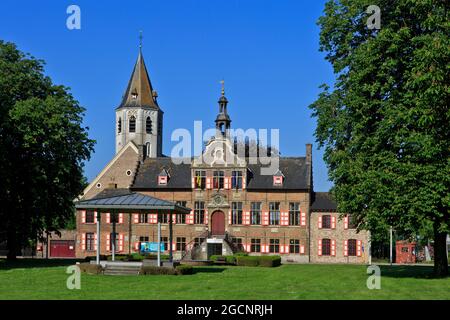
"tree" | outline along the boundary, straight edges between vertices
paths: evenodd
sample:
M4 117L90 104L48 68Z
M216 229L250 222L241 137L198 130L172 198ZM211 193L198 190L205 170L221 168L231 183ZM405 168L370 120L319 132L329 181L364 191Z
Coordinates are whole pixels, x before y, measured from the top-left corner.
M9 260L15 258L19 248L47 232L55 231L65 225L65 221L71 218L74 212L73 199L81 193L85 184L83 173L83 161L88 160L93 149L94 141L88 138L87 129L82 127L82 119L84 110L72 96L65 87L52 84L51 79L43 74L43 62L19 51L14 44L0 41L0 203L0 231L6 234Z
M341 212L352 213L356 218L360 229L365 228L376 234L391 226L403 233L411 235L432 226L434 235L435 257L434 271L437 276L448 276L446 236L449 231L450 189L450 113L449 109L450 51L450 31L449 2L442 0L369 0L331 0L326 3L324 13L319 19L320 33L320 50L326 53L326 59L332 64L336 78L333 89L323 84L323 91L310 107L317 120L316 137L320 147L325 147L324 158L329 169L329 175L334 184L332 191ZM366 9L373 4L381 8L381 29L369 29L366 23L370 15L366 13Z

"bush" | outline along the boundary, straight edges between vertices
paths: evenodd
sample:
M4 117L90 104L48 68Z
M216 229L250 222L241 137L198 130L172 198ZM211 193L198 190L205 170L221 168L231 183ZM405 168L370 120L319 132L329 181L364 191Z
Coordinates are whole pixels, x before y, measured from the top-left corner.
M94 274L96 275L101 274L103 273L103 269L101 265L99 265L88 263L82 263L78 265L80 269L81 272L89 274Z
M86 256L84 259L84 261L88 262L93 261L97 260L96 259L96 256ZM100 260L107 260L108 257L105 255L100 255Z
M237 259L237 265L240 266L252 266L271 267L275 267L281 265L281 257L279 256L238 256Z
M248 253L244 252L238 252L234 254L235 257L244 256L248 256Z
M255 256L238 256L236 259L236 264L239 266L255 266L255 267L259 265L259 257Z
M188 265L180 265L175 268L177 269L175 269L178 275L192 275L194 272L194 268L192 266Z
M140 273L142 275L175 275L177 274L177 270L174 268L164 267L150 266L146 266L141 268Z
M236 262L236 257L231 255L226 256L220 255L212 255L209 259L215 263L219 263L224 264L224 263L234 265Z
M281 257L279 256L260 256L259 262L259 266L266 267L276 267L281 265Z

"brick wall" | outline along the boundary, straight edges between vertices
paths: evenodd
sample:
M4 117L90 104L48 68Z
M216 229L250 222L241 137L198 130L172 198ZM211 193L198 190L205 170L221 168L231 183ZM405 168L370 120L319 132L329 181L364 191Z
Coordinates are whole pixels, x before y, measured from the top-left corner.
M367 263L369 258L368 249L368 232L363 230L358 233L357 234L356 229L345 228L345 223L344 218L339 218L339 213L331 212L312 212L310 217L311 221L311 239L310 254L311 262L320 263ZM354 239L361 242L361 256L345 256L345 242L350 239ZM319 255L319 241L322 239L329 239L335 242L335 256ZM335 228L328 229L324 228L319 228L319 219L325 215L331 215L335 220Z

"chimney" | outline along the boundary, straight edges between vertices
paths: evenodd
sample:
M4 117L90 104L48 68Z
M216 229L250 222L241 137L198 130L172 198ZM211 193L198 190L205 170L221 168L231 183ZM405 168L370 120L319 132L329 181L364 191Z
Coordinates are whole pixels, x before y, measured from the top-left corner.
M305 163L307 167L308 173L308 181L309 187L311 192L313 192L313 176L312 157L312 144L308 144L310 143L306 144L306 159Z
M310 143L306 144L306 163L308 164L312 164L312 144L308 144Z

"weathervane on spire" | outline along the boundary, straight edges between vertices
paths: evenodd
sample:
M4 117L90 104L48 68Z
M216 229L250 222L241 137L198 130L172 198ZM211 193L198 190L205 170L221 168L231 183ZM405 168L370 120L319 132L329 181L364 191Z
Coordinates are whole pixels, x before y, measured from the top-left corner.
M220 82L222 86L221 93L223 97L225 94L225 82L226 81L222 80Z

